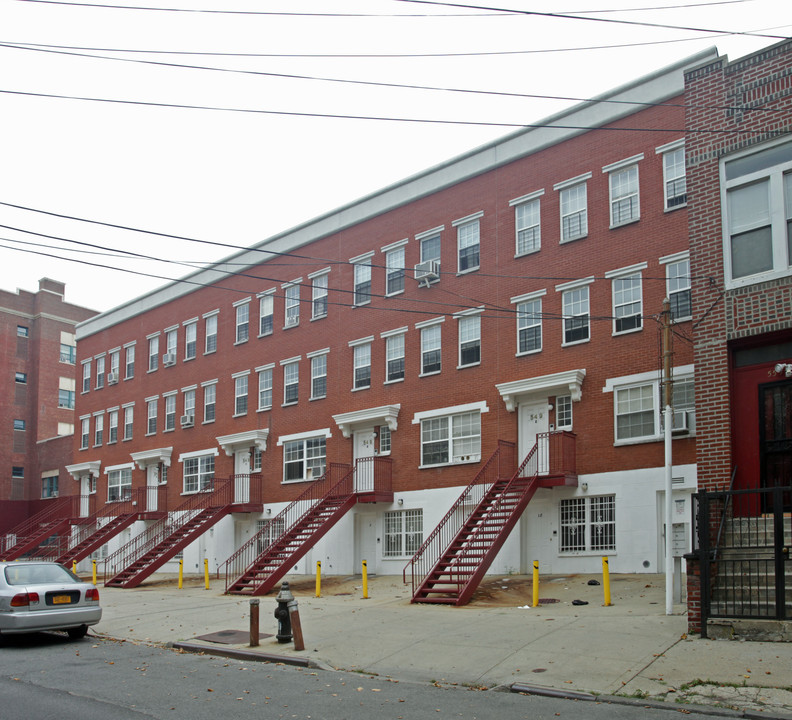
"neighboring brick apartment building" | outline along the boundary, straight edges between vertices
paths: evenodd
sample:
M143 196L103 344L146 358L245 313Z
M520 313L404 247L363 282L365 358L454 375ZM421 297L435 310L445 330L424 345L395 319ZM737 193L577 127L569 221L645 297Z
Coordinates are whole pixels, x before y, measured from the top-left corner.
M95 493L100 503L115 501L133 489L166 485L170 510L200 490L209 478L261 472L264 490L261 505L230 515L185 550L185 566L192 571L207 557L212 570L332 464L374 455L392 459L393 501L357 504L303 559L297 570L310 572L318 559L328 573L352 573L365 558L370 572L397 574L503 439L517 444L522 458L544 432L566 430L576 434L577 477L567 484L538 490L492 568L496 572L526 572L537 558L544 572L596 572L605 553L615 572L659 572L662 568L663 447L660 413L660 349L657 315L670 295L678 333L691 335L684 150L683 69L717 57L711 50L657 72L292 229L172 284L82 323L78 329L78 391L72 493ZM675 406L682 414L674 442L674 489L683 531L696 484L692 344L679 341L674 358ZM112 542L111 549L144 529L141 519Z
M65 483L67 492L74 491L65 481L69 476L64 467L71 462L74 423L76 355L75 325L95 315L95 311L64 302L65 283L43 278L36 293L20 290L14 292L0 291L0 340L3 374L6 389L0 396L0 415L7 424L6 432L0 433L0 461L3 469L0 478L0 532L23 520L37 508L37 500L56 497Z

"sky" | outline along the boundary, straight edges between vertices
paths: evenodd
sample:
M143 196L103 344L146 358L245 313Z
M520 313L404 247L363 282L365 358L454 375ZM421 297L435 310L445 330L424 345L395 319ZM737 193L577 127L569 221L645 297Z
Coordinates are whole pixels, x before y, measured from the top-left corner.
M0 0L0 289L37 291L40 277L66 282L66 301L103 312L192 271L480 145L712 46L733 60L792 35L792 6L773 0L598 0L504 0L474 3L413 0L78 0Z

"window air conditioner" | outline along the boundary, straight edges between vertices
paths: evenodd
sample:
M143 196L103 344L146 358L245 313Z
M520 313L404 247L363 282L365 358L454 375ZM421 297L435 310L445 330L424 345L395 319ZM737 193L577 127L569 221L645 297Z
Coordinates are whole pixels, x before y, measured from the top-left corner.
M163 364L166 366L170 366L176 364L176 355L173 353L165 353L162 358Z
M182 428L191 427L194 425L194 415L182 415L180 419L180 424Z
M426 260L415 265L415 279L428 285L431 281L439 279L440 263L438 260Z
M116 384L118 381L118 377L116 373L110 372L107 377L107 381L108 385Z
M682 410L673 410L672 430L672 434L687 434L689 431L689 415L688 411Z

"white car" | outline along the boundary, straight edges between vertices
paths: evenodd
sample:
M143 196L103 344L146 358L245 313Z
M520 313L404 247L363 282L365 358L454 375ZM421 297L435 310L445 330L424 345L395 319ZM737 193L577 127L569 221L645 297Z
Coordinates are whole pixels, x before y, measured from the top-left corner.
M0 635L27 633L50 630L64 630L73 639L85 637L88 627L99 622L102 615L98 590L94 584L85 582L57 562L19 561L15 562L0 562Z

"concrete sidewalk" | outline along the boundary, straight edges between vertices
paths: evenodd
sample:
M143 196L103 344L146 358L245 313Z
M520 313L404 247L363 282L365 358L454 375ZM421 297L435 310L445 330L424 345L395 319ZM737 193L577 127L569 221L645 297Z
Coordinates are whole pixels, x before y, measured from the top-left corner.
M135 590L99 589L105 614L94 635L140 642L170 644L185 642L211 653L260 656L321 667L356 671L412 681L485 687L528 686L674 702L692 702L783 716L792 713L792 676L792 644L687 639L684 606L675 607L675 615L665 616L664 577L656 575L611 576L611 606L603 607L603 587L587 584L594 576L580 575L543 579L540 589L541 605L532 609L524 592L516 591L519 577L488 578L487 589L466 606L411 605L409 590L397 576L369 577L369 599L362 599L361 578L323 578L322 597L316 599L314 578L298 575L287 578L298 601L306 651L276 642L275 593L260 598L260 632L265 635L257 648L249 648L250 597L223 596L223 586L215 579L207 591L202 580L188 579L181 591L172 578L157 575Z

